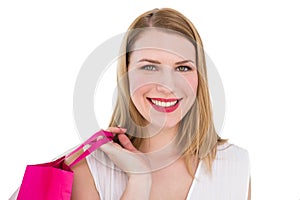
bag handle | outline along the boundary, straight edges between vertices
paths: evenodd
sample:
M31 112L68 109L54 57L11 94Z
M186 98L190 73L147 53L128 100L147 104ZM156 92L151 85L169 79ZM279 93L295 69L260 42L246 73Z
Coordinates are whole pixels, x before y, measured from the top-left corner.
M83 148L84 146L89 145L91 146L87 149L78 157L69 165L68 165L70 168L86 157L101 146L102 145L108 142L112 141L113 137L114 137L113 133L107 131L101 130L94 134L83 143L70 153L64 157L67 158L71 156ZM100 137L102 138L99 138Z

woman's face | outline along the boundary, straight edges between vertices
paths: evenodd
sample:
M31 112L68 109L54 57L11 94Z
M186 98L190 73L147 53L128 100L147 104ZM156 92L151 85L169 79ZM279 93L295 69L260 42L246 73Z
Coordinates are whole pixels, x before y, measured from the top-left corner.
M140 114L152 125L159 128L171 128L176 126L189 110L195 101L198 84L198 80L196 64L196 55L194 46L190 41L180 35L167 33L162 31L152 30L141 34L135 43L129 59L128 73L130 90L130 94L133 102Z

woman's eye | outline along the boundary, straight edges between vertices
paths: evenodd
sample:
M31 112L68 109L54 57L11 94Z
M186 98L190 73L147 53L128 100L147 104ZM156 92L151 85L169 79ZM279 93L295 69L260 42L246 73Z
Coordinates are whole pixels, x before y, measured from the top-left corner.
M155 71L158 69L153 65L146 65L142 67L142 69L151 71Z
M186 71L190 71L191 69L191 67L187 66L180 66L175 69L178 71L185 72Z

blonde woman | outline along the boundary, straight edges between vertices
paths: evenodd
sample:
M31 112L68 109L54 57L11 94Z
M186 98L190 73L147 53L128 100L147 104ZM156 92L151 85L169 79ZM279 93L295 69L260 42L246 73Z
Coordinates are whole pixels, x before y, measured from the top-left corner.
M115 140L104 145L92 155L73 167L75 174L72 195L72 200L100 199L104 200L125 199L173 199L188 199L233 200L250 199L249 159L247 151L229 143L218 136L213 123L211 104L207 82L206 64L201 39L196 29L188 19L176 10L166 8L151 10L141 15L131 24L124 39L118 63L118 97L108 130L115 134ZM71 158L68 162L75 158Z

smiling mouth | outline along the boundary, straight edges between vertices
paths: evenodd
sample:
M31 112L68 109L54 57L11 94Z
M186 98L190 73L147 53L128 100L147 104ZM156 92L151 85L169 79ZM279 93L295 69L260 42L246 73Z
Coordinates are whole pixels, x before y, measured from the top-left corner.
M180 99L172 99L154 98L148 98L147 96L147 99L154 108L156 110L160 112L171 112L175 111L178 107L182 98Z

